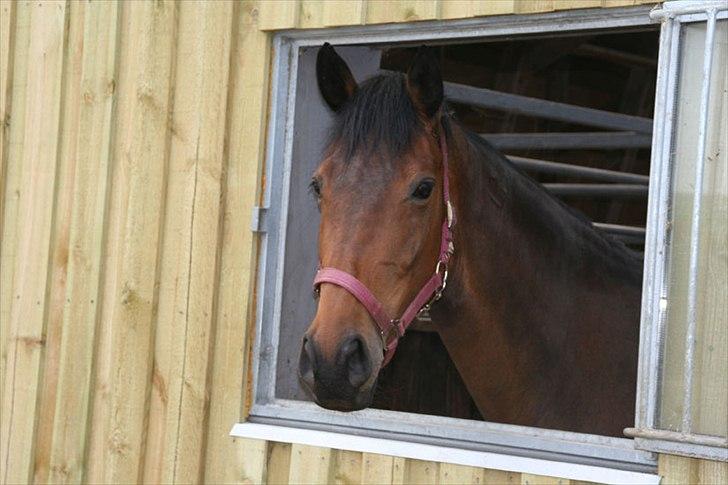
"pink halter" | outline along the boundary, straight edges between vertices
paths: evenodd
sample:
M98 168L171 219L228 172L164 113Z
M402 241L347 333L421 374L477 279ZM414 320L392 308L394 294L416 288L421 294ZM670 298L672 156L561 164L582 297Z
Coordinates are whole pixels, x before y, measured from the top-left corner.
M455 217L449 194L448 154L444 131L440 139L440 145L442 153L443 175L443 197L447 212L447 219L443 222L439 256L433 275L424 285L406 309L399 319L390 319L380 302L366 286L354 276L344 271L328 267L322 267L317 271L314 281L314 290L318 293L321 283L329 283L342 287L350 293L366 308L378 327L381 336L384 354L384 359L382 367L388 364L395 352L398 342L414 319L421 313L428 310L432 304L440 298L446 286L448 274L448 263L454 251L452 228L455 222Z

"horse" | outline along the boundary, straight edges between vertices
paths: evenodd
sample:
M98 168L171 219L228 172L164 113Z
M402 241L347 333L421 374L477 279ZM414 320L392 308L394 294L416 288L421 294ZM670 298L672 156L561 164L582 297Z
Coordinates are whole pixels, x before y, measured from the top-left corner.
M318 52L316 72L320 94L336 116L330 139L309 186L321 213L318 247L320 266L315 282L319 300L317 311L301 342L299 380L320 407L353 412L371 405L380 370L387 364L413 315L425 308L483 418L489 421L619 437L634 420L642 265L640 256L594 226L585 217L557 199L476 134L469 132L454 119L444 98L442 77L434 51L423 46L418 50L407 73L384 73L357 84L347 64L328 43Z

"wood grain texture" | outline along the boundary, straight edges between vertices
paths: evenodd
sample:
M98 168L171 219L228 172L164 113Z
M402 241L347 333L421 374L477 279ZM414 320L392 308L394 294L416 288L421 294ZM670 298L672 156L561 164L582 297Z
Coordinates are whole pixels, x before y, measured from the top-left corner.
M369 24L399 22L405 22L436 19L439 15L440 2L432 0L404 0L393 2L386 0L369 0L367 3L366 22Z
M323 22L324 26L354 25L361 24L365 22L367 7L367 0L360 0L356 1L346 0L326 0L324 4Z
M442 19L464 18L492 15L510 14L515 12L517 0L491 0L487 1L477 0L446 0L441 3L441 12L440 14Z
M222 221L215 340L213 344L209 411L205 460L205 481L211 483L229 483L241 475L241 445L229 436L231 424L242 419L242 406L246 398L247 387L240 385L247 373L248 351L247 337L255 321L255 315L251 300L257 244L255 235L249 230L252 207L259 203L265 145L265 128L269 81L270 37L258 29L258 2L245 2L237 5L234 11L234 34L231 56L229 91L227 105L226 168L224 174ZM260 75L250 75L251 71Z
M259 28L262 30L277 30L294 28L298 26L299 15L300 11L300 0L262 0L259 5L259 13L260 17Z
M90 462L88 480L92 482L134 482L142 480L142 465L146 440L148 398L152 381L155 317L157 311L160 243L162 234L169 140L169 114L174 73L174 43L177 20L176 4L168 2L122 4L122 26L119 61L124 68L119 74L115 140L113 154L115 165L112 175L112 189L108 220L103 297L95 388L94 408L89 456Z
M62 114L59 153L59 167L57 171L57 192L54 210L54 230L50 241L51 261L48 296L49 311L46 326L46 339L43 369L43 381L39 397L39 411L36 440L34 472L34 482L45 483L49 481L51 453L54 439L54 418L65 419L62 414L56 412L59 373L61 369L60 359L64 313L66 302L70 240L77 161L78 129L82 104L82 88L81 83L83 59L85 4L79 1L68 4L68 29L64 65L63 110Z
M28 58L34 60L27 65L27 91L22 109L25 117L22 136L22 145L16 161L20 169L17 206L17 225L15 254L11 263L14 267L11 291L7 351L8 359L2 399L2 415L0 419L0 458L2 465L4 483L22 483L31 480L34 458L37 417L39 412L37 396L42 386L42 362L47 312L46 288L49 282L50 242L53 226L53 212L57 170L66 21L66 4L61 2L48 2L25 5L30 8Z
M178 16L174 88L175 97L170 120L171 128L164 222L160 264L158 307L155 338L152 404L149 421L152 434L145 463L152 464L159 459L158 477L148 470L147 480L173 484L180 480L202 481L204 477L203 461L210 390L210 357L215 328L222 191L222 179L225 168L224 146L233 14L231 2L183 2L176 5Z
M293 484L330 483L332 476L332 458L333 450L329 448L292 444L291 451L288 483Z
M521 473L521 485L570 485L570 480L561 478L544 476L531 474Z
M399 481L393 478L393 463L395 458L389 456L371 453L363 453L362 456L361 483L395 483ZM403 470L398 470L398 472L403 472Z
M76 101L80 103L78 125L64 125L78 138L76 142L72 205L68 248L67 275L61 334L55 413L50 461L50 481L83 482L83 469L89 418L96 329L99 316L99 299L101 279L102 248L105 235L104 221L107 204L107 191L111 162L112 122L115 90L118 16L118 3L90 3L85 5L81 77Z
M266 469L267 469L266 478L266 483L273 484L281 484L288 483L290 467L292 445L288 443L268 442Z
M21 157L23 147L22 138L25 115L25 95L27 91L27 69L30 28L30 8L15 3L5 2L1 6L8 15L3 15L4 27L13 28L12 36L9 31L6 41L3 37L2 60L7 70L0 73L0 81L4 84L0 88L4 97L0 108L2 115L0 158L0 198L0 267L0 344L0 390L5 390L6 369L9 360L10 312L13 295L12 287L14 270L14 262L17 249L18 202L20 191L20 164L16 162Z

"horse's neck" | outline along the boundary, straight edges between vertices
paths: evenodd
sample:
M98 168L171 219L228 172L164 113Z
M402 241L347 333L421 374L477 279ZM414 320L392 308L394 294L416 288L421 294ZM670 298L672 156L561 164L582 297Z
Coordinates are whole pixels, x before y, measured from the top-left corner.
M441 304L432 308L433 319L451 356L482 413L490 420L532 425L537 417L546 413L556 387L563 385L558 376L564 372L565 347L576 322L587 318L573 313L579 310L569 298L581 298L572 290L589 286L583 279L591 276L567 268L575 263L567 253L581 250L573 247L574 243L550 225L559 226L559 208L530 212L530 204L513 204L514 198L535 196L518 192L527 188L520 176L503 172L502 162L473 159L483 156L474 151L461 132L453 135L459 152L452 162L453 193L458 219L455 235L456 250L451 269L451 280ZM595 325L582 320L579 325Z

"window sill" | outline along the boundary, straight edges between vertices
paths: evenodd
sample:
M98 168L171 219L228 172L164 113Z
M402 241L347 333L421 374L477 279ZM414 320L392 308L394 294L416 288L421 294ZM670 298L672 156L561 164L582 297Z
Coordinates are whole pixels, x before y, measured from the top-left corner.
M398 457L463 465L506 471L564 478L572 480L591 481L603 483L659 484L660 476L656 474L619 470L611 468L516 456L490 452L477 451L390 439L377 438L275 425L252 423L240 423L233 426L230 436L331 448L350 451L374 453Z

